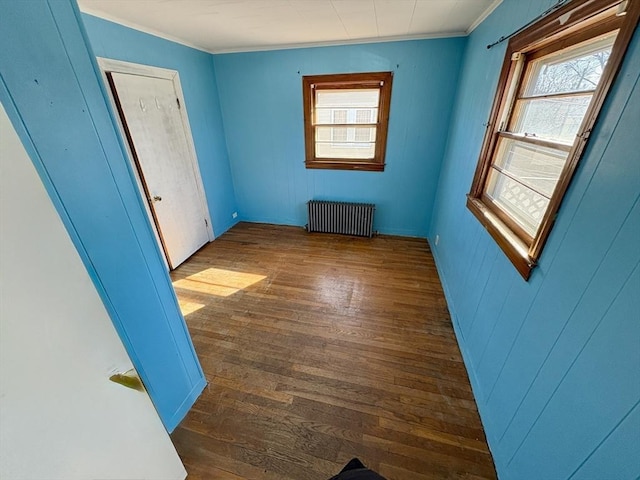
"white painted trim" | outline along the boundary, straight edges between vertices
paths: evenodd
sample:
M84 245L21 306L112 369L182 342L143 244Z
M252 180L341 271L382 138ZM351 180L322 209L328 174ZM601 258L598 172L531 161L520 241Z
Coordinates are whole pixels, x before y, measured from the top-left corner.
M101 57L97 57L98 63L104 73L109 72L121 73L165 79L169 80L173 80L178 71L154 66L133 63Z
M447 32L436 34L423 34L381 37L373 37L358 39L303 43L262 46L256 46L237 48L211 50L210 53L214 54L243 53L259 51L268 51L283 50L307 48L350 45L377 43L395 42L430 39L447 38L462 37L467 36L467 32Z
M164 68L128 62L100 57L96 57L114 113L118 112L117 107L107 79L107 72L111 72L165 79L172 81L181 106L180 113L190 155L190 163L195 177L198 194L207 222L208 241L214 240L215 236L207 201L189 121L187 109L181 85L178 71ZM143 185L138 173L129 144L125 141L128 159L135 176L137 185L145 207L146 212L153 228L158 244L162 250L160 238L147 199L145 198ZM122 137L126 138L123 125L119 115L115 115ZM168 260L163 257L168 270Z
M207 53L212 53L211 51L180 38L172 36L154 29L147 27L141 25L104 12L87 7L80 3L79 6L81 12L136 30L148 34L176 43Z
M112 108L114 118L118 126L119 131L123 140L131 170L134 176L137 188L155 238L167 271L171 270L170 269L166 253L163 248L161 240L148 201L145 197L144 192L144 188L134 161L129 143L124 132L124 126L120 117L118 111L106 74L107 71L112 71L106 65L113 60L97 57L97 59L105 89L108 95L110 104Z
M482 13L472 24L466 31L466 35L469 35L501 4L503 0L494 0Z
M184 98L179 75L179 72L176 71L173 80L174 88L180 102L180 111L187 142L190 152L190 156L191 164L196 181L196 184L203 210L206 216L209 241L213 241L215 237L211 217L209 210L206 196L199 166L198 160L187 111L186 102Z

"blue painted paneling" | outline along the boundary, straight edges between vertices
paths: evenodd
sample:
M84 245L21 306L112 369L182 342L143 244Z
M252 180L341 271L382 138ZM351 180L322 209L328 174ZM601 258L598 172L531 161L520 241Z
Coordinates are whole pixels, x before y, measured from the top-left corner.
M505 48L504 44L487 51L486 45L529 21L555 2L547 0L524 2L505 0L469 37L430 229L430 237L440 236L439 244L433 249L496 466L501 479L636 478L640 475L640 463L629 448L614 449L614 445L638 445L637 406L640 396L640 333L638 319L640 304L638 270L640 263L640 166L637 161L640 142L636 133L640 112L640 35L637 31L620 74L606 102L542 256L529 282L524 282L488 234L465 208L465 195L470 188Z
M227 230L237 221L231 215L237 210L219 103L217 86L213 62L210 54L86 14L82 14L83 21L94 51L97 56L170 69L178 71L188 112L189 120L216 238Z
M25 2L2 2L0 24L3 47L0 51L0 98L23 141L78 250L97 289L167 429L171 431L183 417L204 387L205 380L180 311L167 273L110 116L87 39L84 35L79 12L72 1L34 1ZM46 249L46 237L41 242Z
M637 370L640 364L640 350L637 343L640 338L640 323L638 319L638 292L640 288L640 268L636 267L634 274L626 283L625 287L615 299L595 330L568 366L562 379L550 396L545 396L539 414L532 424L528 425L526 437L509 461L507 472L514 478L522 478L526 475L535 472L537 478L568 478L631 410L640 398L640 384L637 377ZM625 470L636 469L631 478L637 477L640 462L636 456L624 458L616 456L612 457L608 478L622 478Z
M377 205L374 228L384 233L426 237L448 129L460 64L466 38L442 39L232 54L214 55L214 59L224 122L240 217L249 221L302 225L306 223L306 201L312 198L372 202ZM385 172L380 173L304 169L302 75L358 72L362 71L393 71L394 75Z
M639 467L638 448L640 444L640 400L628 415L624 417L616 427L570 478L577 480L606 479L610 478L611 466L611 459L620 456L627 458L635 457L636 461L621 466L619 471L622 479L634 479Z

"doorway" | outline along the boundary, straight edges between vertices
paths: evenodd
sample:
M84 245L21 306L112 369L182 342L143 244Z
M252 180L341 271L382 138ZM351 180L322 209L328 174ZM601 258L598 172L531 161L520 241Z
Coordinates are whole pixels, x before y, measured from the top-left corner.
M159 245L165 255L168 269L174 269L206 243L214 239L211 222L190 128L184 100L177 71L100 58L99 63L115 109L122 134L126 141L134 173Z

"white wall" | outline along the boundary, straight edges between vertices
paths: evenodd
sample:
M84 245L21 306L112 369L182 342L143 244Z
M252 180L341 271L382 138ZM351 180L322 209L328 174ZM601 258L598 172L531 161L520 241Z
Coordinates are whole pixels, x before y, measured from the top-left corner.
M112 373L132 369L132 364L90 279L37 173L7 116L4 107L0 104L0 479L79 479L96 478L123 479L185 479L186 472L147 394L125 388L107 380Z

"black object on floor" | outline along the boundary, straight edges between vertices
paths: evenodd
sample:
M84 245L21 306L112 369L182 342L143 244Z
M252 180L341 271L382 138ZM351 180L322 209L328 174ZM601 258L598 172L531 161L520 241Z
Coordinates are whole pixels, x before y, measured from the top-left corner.
M365 466L358 458L354 458L347 463L347 464L338 475L334 476L329 480L387 480L375 472L365 467Z

